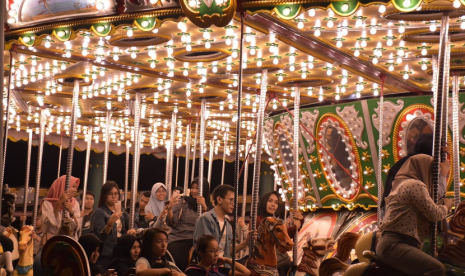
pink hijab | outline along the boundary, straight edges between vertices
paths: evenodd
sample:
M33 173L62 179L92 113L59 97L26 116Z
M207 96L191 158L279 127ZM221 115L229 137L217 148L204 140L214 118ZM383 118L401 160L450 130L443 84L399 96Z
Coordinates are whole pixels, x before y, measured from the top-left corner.
M64 175L57 179L56 179L50 188L47 194L45 199L41 202L47 201L51 202L54 208L58 201L65 191L65 188L66 176ZM72 176L71 175L70 186L74 183L76 183L78 187L80 183L80 179ZM76 200L73 196L71 199L71 205L73 208L76 203Z

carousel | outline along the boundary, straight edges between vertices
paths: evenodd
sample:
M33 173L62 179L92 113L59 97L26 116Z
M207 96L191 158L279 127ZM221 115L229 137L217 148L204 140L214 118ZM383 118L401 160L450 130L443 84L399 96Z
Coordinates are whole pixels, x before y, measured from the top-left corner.
M298 209L305 217L301 230L293 238L293 248L288 253L294 265L289 275L401 275L379 273L373 254L381 218L380 204L388 171L397 161L413 153L416 142L422 134L433 134L433 182L437 185L441 161L450 160L451 171L447 181L446 197L454 199L454 207L441 227L431 223L431 234L423 249L445 263L449 275L465 275L465 108L465 94L460 93L465 76L465 0L393 0L293 1L271 0L3 0L0 13L5 25L0 31L0 46L5 48L0 60L4 70L0 103L3 114L0 118L0 191L3 235L0 263L8 275L32 275L31 238L37 223L40 199L47 193L41 173L50 163L44 156L44 144L60 148L60 165L62 147L85 152L84 176L81 181L82 194L99 189L108 179L110 153L125 156L125 178L121 188L124 207L130 210L130 229L134 223L142 154L152 155L166 163L166 170L156 172L164 175L168 199L176 186L183 186L186 192L196 170L210 181L213 175L221 175L221 183L211 183L212 187L226 183L234 186L236 194L231 220L234 228L238 217L249 217L252 230L273 231L255 228L259 197L266 191L278 191L287 213ZM90 275L87 258L77 241L65 235L48 240L42 251L41 265L53 275ZM21 171L22 183L5 183L5 176L13 172L5 169L10 146L20 140L27 141L27 166ZM103 154L100 179L88 182L92 151ZM31 223L16 230L11 226L16 201ZM68 150L65 157L66 191L70 184L75 150ZM225 179L225 167L233 161L234 179ZM214 171L212 165L214 159L222 160L222 171ZM185 159L184 171L177 170L180 155ZM33 147L38 147L37 159L30 158ZM437 187L431 195L435 202L439 201ZM35 178L30 177L32 165L36 168ZM262 241L251 238L250 246ZM254 275L271 275L257 270ZM233 234L233 252L237 236ZM448 154L440 151L446 145ZM199 190L204 185L200 177ZM359 264L350 265L355 258Z

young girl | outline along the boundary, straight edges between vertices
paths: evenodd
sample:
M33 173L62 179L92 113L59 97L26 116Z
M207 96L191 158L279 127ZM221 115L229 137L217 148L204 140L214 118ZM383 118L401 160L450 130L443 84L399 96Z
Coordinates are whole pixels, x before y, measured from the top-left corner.
M232 272L229 268L223 267L217 267L226 264L232 265L232 260L228 258L222 257L219 256L219 246L217 241L215 237L210 235L204 235L198 239L195 253L200 260L199 264L193 264L188 267L185 272L187 276L204 276L206 275L211 276L215 275L220 276L232 276ZM241 276L250 276L250 271L246 267L237 262L236 261L235 266L236 270L234 275Z
M167 251L168 235L165 231L159 228L153 228L146 230L143 237L141 251L138 259L136 263L136 276L151 276L158 275L181 276L185 276L174 263L165 260L165 255Z

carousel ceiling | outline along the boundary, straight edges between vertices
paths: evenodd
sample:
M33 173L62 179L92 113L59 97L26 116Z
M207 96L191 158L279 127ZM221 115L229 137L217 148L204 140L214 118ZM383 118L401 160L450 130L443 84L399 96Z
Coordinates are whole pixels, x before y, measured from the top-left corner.
M259 93L265 68L267 76L267 91L289 107L293 105L293 90L300 85L301 105L336 102L340 100L353 100L379 96L384 79L384 95L410 92L429 93L432 87L433 55L438 53L441 11L451 10L450 30L451 34L451 69L461 70L465 59L465 16L465 7L448 1L417 4L413 12L405 13L391 5L360 5L350 16L342 16L330 9L301 8L293 19L282 19L289 11L269 12L258 7L250 8L245 20L243 61L243 97L238 99L240 40L241 26L238 15L224 27L200 28L183 16L181 9L168 7L152 11L91 19L75 18L71 21L52 22L47 25L19 28L10 11L9 23L16 28L6 32L5 71L4 83L8 83L8 75L11 74L11 103L9 127L16 130L37 129L39 125L40 109L46 109L47 118L46 133L68 133L74 79L80 82L77 138L83 138L89 126L93 126L93 139L103 141L107 122L111 124L111 143L123 144L133 139L133 105L135 93L142 93L142 129L143 145L154 148L162 146L170 139L171 113L177 112L176 145L180 147L185 143L187 126L191 125L192 139L201 101L206 98L208 114L206 140L215 139L216 151L234 151L238 100L243 102L241 139L252 138L255 132ZM271 99L266 112L284 110L277 100ZM112 110L111 123L106 120L106 111ZM245 2L244 6L253 7L255 2ZM222 141L227 133L226 147Z

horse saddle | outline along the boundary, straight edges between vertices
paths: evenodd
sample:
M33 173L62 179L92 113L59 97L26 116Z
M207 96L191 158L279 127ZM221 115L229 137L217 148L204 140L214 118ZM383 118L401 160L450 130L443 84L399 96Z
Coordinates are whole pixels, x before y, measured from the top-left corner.
M408 276L408 275L396 269L395 269L384 263L380 260L379 259L373 251L368 251L368 250L363 252L363 256L369 260L370 260L371 265L367 267L366 271L365 272L362 276L369 276L373 275L380 276L390 276L394 275L399 276Z

